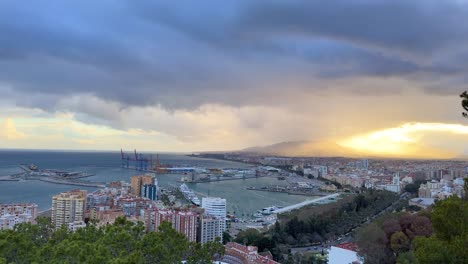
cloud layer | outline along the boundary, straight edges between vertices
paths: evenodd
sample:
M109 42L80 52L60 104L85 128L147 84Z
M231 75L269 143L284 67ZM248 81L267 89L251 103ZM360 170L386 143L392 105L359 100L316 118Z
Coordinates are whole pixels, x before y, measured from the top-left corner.
M64 113L77 123L124 132L139 131L147 136L157 133L171 139L175 149L221 149L217 144L232 142L224 148L236 148L288 140L336 138L397 125L406 122L460 122L457 95L466 88L466 74L468 67L468 4L464 1L401 0L315 1L184 1L175 3L152 1L82 1L71 3L53 0L25 5L12 0L0 1L0 88L3 118L56 118Z

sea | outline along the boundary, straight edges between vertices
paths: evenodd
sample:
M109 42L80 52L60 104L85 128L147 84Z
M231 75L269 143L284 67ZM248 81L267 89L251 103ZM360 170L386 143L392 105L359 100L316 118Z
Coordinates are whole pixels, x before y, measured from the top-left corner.
M102 182L119 181L123 180L129 182L131 176L142 174L142 172L121 167L120 152L80 152L58 151L0 150L0 177L21 172L19 164L34 164L41 169L60 169L70 171L81 171L95 175L84 179L91 181ZM249 190L245 188L252 186L258 187L266 185L284 184L284 182L272 177L204 183L186 183L200 198L209 196L225 198L227 202L227 211L239 217L247 218L262 208L272 206L285 206L305 201L307 197L287 194ZM52 196L61 192L79 188L91 191L98 189L85 187L50 183L32 180L24 181L0 181L0 203L37 203L40 210L50 209ZM161 153L159 157L162 164L168 164L176 166L192 166L210 168L248 168L253 166L249 164L222 160L191 157L184 154ZM157 179L160 187L165 188L181 185L177 182L184 175L170 174L157 174Z

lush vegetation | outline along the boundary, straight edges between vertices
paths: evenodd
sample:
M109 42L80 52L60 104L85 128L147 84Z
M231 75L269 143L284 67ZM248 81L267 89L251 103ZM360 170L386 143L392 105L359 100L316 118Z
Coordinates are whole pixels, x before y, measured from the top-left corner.
M0 263L89 263L180 263L183 259L190 263L211 263L212 259L223 255L224 249L221 243L215 242L202 245L188 241L185 236L173 229L168 222L160 226L159 232L145 233L142 223L135 224L123 218L118 218L113 225L107 225L99 228L91 224L72 233L64 227L55 231L48 218L38 218L38 225L22 224L16 225L14 230L5 230L0 232Z
M418 179L414 181L414 183L407 184L405 187L405 191L410 193L413 194L418 194L419 189L421 184L423 184L427 182L427 180L423 179Z
M346 197L343 201L332 204L309 208L304 208L280 217L280 221L266 232L262 233L254 229L250 229L239 233L236 239L237 242L249 245L254 245L258 247L260 251L269 250L277 260L282 260L283 254L289 254L288 249L295 246L303 246L322 243L328 240L332 240L350 231L391 205L398 199L398 195L385 191L380 191L370 190L358 195Z
M387 216L381 221L377 221L363 229L359 232L357 241L360 249L360 253L364 258L366 263L419 263L423 264L428 263L468 263L468 251L466 251L468 244L468 203L465 201L455 196L442 201L438 201L431 212L426 210L418 212L417 214L401 213Z

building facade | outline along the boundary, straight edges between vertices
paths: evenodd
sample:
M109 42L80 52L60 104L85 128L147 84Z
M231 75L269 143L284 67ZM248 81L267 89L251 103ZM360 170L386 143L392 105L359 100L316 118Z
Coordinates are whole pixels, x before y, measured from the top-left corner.
M35 224L35 220L37 216L38 208L37 204L2 204L0 207L0 230L8 229L12 229L16 224L29 222Z
M86 205L87 195L87 191L83 190L72 190L74 191L64 192L53 196L52 201L52 214L51 216L52 222L57 229L61 227L62 225L72 223L79 221L84 221L84 216Z
M146 184L150 184L154 185L155 183L155 176L153 175L147 174L149 175L142 175L132 176L131 179L131 192L133 195L141 197L141 194L142 186Z
M202 208L205 209L205 214L223 220L222 229L223 233L226 229L225 221L226 219L226 199L224 199L216 197L203 197L202 200Z
M158 231L159 226L164 222L169 222L175 230L185 235L190 242L196 242L197 234L197 213L190 211L181 211L165 209L148 209L144 211L144 218L145 224L147 231Z
M279 262L274 261L271 257L263 256L258 253L258 248L254 246L246 246L233 242L228 242L225 246L225 253L223 257L222 262L233 264L279 264Z
M400 193L401 191L400 181L400 177L399 173L397 173L393 176L392 181L392 183L390 184L386 184L385 187L386 190L389 191L397 193Z
M147 198L154 201L154 200L158 200L157 199L158 186L154 184L143 184L141 188L141 195L143 198Z
M210 216L206 216L202 215L199 220L198 231L198 237L197 242L199 242L203 244L210 241L215 241L217 237L218 239L219 237L221 242L222 240L223 232L223 228L226 222L222 219Z

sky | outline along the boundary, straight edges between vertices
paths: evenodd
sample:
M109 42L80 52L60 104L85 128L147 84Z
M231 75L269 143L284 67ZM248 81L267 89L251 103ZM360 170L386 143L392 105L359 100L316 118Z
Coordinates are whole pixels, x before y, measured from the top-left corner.
M180 152L234 150L289 141L332 142L367 155L444 158L468 155L468 120L462 117L459 94L468 88L468 1L435 0L275 1L145 1L118 0L46 1L24 3L12 0L2 0L0 7L0 148L103 150L138 149L144 151L176 151Z

